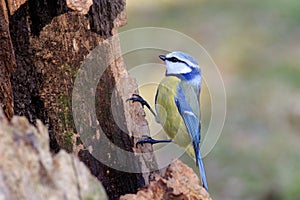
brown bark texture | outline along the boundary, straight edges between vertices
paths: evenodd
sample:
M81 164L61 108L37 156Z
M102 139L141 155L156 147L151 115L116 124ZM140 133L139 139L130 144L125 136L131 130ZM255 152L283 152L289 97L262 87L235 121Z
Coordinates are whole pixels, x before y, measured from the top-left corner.
M75 155L69 154L63 150L53 156L49 149L49 137L47 129L40 120L37 120L36 127L30 124L25 117L15 117L9 122L4 115L0 108L0 153L1 157L0 170L0 199L10 200L15 199L72 199L76 200L85 199L99 199L103 200L108 199L104 189L100 182L92 175L89 170Z
M90 169L93 174L101 180L110 198L115 199L124 193L136 192L138 188L144 185L144 179L149 175L119 171L101 163L90 153L82 142L73 122L72 107L72 96L73 86L76 75L84 60L93 49L100 44L107 43L107 50L103 57L111 57L114 61L104 73L97 87L87 89L97 91L96 95L97 103L96 112L99 116L93 117L93 123L100 124L106 137L120 148L133 153L126 159L127 163L137 168L137 172L141 172L139 162L144 162L142 157L134 156L133 145L135 141L134 137L141 128L146 130L142 133L147 135L147 123L144 118L141 106L137 104L131 106L126 100L133 92L137 93L137 86L134 80L128 76L123 60L119 58L114 58L112 52L119 50L119 45L117 40L108 39L117 33L117 28L126 23L125 6L125 1L117 0L113 1L95 0L91 6L87 8L88 1L40 0L8 0L2 3L0 19L6 23L1 23L1 42L4 46L1 56L5 56L5 63L0 65L0 70L4 72L1 78L1 104L6 114L10 118L13 114L25 116L33 125L38 118L48 127L50 138L50 150L56 154L61 149L76 153L79 157ZM116 87L115 100L116 104L120 110L120 119L126 129L121 129L114 124L111 110L111 95ZM121 164L120 158L113 156L115 147L105 144L105 151L98 154L105 155L112 162ZM122 90L117 84L120 78L127 80L126 90ZM144 166L156 166L154 157L150 156L145 162ZM140 122L136 123L132 119L135 115L127 113L134 113L141 117ZM82 109L82 113L87 117L91 114ZM99 141L94 141L95 146L102 145ZM90 121L82 121L90 126ZM146 151L150 151L151 147L147 146Z
M13 48L11 41L9 30L9 28L8 11L4 0L1 0L0 3L0 59L0 106L4 111L4 112L9 119L12 118L13 114L13 98L10 79L11 72L16 68L16 66Z
M150 182L150 184L138 191L137 194L128 194L120 197L120 200L146 200L150 199L157 200L211 200L210 196L204 188L199 185L199 179L192 169L184 164L179 160L175 160L174 162L170 164L166 171L166 175L162 177L157 175L154 180Z

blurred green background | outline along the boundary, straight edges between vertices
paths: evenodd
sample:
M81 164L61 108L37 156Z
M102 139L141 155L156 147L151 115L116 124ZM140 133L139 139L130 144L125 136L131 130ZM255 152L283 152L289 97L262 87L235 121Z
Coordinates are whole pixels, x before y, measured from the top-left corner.
M209 53L221 72L225 84L227 96L227 114L224 129L215 147L204 159L212 198L226 200L245 199L249 200L256 199L268 200L273 199L300 199L300 40L300 0L267 0L263 1L255 0L243 0L239 1L227 0L207 1L209 0L191 1L154 0L150 1L127 0L127 25L119 30L121 31L146 26L163 27L177 30L192 37L204 47ZM153 94L148 100L152 103L156 88L150 85L147 94ZM158 76L164 76L158 70Z

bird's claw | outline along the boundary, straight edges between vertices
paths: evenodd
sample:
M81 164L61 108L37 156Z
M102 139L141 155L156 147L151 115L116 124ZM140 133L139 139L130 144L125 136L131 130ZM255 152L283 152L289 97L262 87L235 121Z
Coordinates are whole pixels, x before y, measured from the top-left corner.
M136 143L136 147L138 147L139 143L142 147L143 146L145 142L146 143L154 144L156 140L152 139L152 137L145 135L141 136L145 138L145 139L138 140Z
M141 104L143 108L146 104L147 107L148 104L140 95L136 94L132 94L132 97L127 99L126 101L138 102L141 103Z
M173 141L169 139L161 140L156 140L149 136L145 135L142 136L146 138L145 139L139 140L137 141L136 146L137 148L138 144L139 144L143 146L144 143L156 144L157 143L168 143Z

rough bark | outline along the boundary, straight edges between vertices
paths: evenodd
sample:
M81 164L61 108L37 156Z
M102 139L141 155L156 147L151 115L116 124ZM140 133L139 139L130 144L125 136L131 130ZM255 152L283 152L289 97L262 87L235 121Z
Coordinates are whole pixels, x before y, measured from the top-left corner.
M198 200L211 200L210 196L207 192L203 187L199 185L199 179L192 169L187 166L180 161L176 160L167 168L166 173L164 177L158 176L155 177L155 180L151 181L150 184L143 188L136 194L128 194L120 197L120 200L146 200L150 199L157 200L169 200L173 199L180 200L185 200L189 199Z
M0 59L0 106L4 111L5 115L10 119L13 115L13 98L10 79L11 72L16 68L15 58L9 32L9 28L8 13L6 5L4 0L1 0L0 3Z
M117 33L117 27L125 24L125 2L120 0L111 1L95 0L86 15L82 14L86 7L81 10L80 5L70 4L63 0L30 0L26 1L6 0L11 14L9 18L10 34L15 54L17 66L11 77L12 87L14 98L14 114L26 116L32 124L39 118L48 126L50 138L51 151L57 153L61 149L77 153L79 157L90 169L92 173L101 180L110 198L115 200L122 194L136 192L138 188L144 185L144 178L147 179L149 174L130 173L114 170L98 161L81 143L80 136L75 127L73 122L71 97L73 88L74 79L85 57L99 44L108 43L110 48L105 56L110 57L114 51L119 51L119 45L117 40L108 42L108 38ZM134 80L129 77L122 59L118 57L106 71L97 88L97 119L99 124L105 128L104 133L118 147L130 152L139 151L134 149L135 138L140 135L149 133L147 123L144 118L141 106L137 104L133 105L125 101L133 92L137 92L137 86ZM112 91L116 87L115 103L122 112L119 117L123 122L125 129L121 129L115 125L110 109L112 102L110 102ZM140 162L144 162L143 167L156 169L155 158L150 155L145 159L134 156L127 157L127 163L139 168ZM128 79L128 84L125 91L118 83L121 78ZM114 162L121 163L120 157L107 157ZM152 148L146 145L142 151L150 152ZM115 150L109 147L105 150L113 155ZM132 120L136 119L136 115L142 117L137 122ZM140 132L141 128L145 131Z
M108 199L103 187L96 178L91 175L87 167L75 156L67 153L63 150L52 156L49 148L49 138L47 128L43 125L41 121L37 120L36 127L30 124L25 117L15 117L9 122L3 114L0 108L0 153L1 157L0 170L0 199L79 199Z

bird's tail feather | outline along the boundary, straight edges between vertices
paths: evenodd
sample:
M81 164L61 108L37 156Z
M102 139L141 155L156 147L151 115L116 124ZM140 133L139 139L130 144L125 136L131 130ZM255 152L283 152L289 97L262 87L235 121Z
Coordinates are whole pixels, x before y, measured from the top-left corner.
M208 186L206 176L204 165L201 157L200 149L198 149L197 153L198 155L196 156L197 162L200 172L200 174L202 182L203 187L208 191Z

